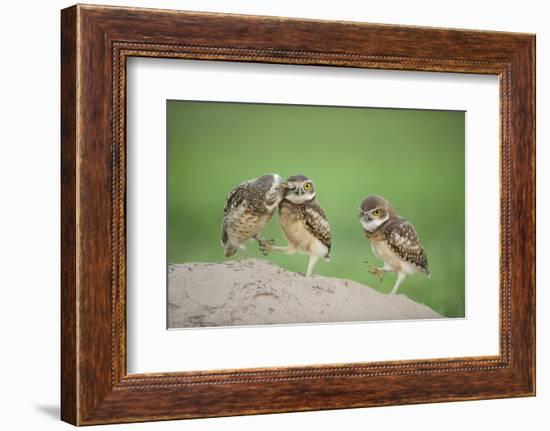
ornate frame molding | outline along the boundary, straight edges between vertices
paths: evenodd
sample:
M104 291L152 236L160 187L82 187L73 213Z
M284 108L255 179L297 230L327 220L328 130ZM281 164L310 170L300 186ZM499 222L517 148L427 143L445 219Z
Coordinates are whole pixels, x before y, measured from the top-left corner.
M534 35L360 24L78 5L62 11L62 419L74 424L90 424L383 405L533 395L535 376L535 250ZM125 260L126 58L133 56L391 69L493 74L500 76L501 132L501 208L500 355L493 357L442 358L432 360L342 364L321 366L126 375L126 264ZM520 225L515 208L531 216ZM268 29L257 36L256 28ZM316 41L307 41L314 34Z

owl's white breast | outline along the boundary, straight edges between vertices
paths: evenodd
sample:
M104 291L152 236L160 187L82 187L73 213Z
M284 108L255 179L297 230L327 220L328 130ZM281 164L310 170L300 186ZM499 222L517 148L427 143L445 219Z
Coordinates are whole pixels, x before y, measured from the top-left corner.
M282 207L279 215L279 219L284 235L288 242L291 249L307 254L321 257L325 257L328 253L328 247L325 245L308 230L299 216L296 211L287 207Z

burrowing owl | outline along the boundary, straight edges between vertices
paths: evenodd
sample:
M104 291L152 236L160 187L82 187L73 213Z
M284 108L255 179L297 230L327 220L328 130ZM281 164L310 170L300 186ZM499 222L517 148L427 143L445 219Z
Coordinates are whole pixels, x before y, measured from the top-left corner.
M413 225L398 215L385 198L373 194L364 199L359 210L359 220L364 229L365 235L370 241L373 253L384 262L384 266L380 268L372 268L369 272L380 275L386 272L397 272L397 278L391 294L395 294L406 275L417 272L421 272L430 276L426 254Z
M244 242L252 238L260 240L259 234L270 220L284 195L286 184L278 174L268 174L242 183L230 192L225 203L221 240L225 256L229 257L235 255L239 248L244 248Z
M260 242L261 247L264 252L275 250L284 252L288 254L301 253L309 255L309 259L306 276L311 276L315 263L320 256L329 261L331 245L331 237L329 225L325 214L316 198L315 184L304 175L295 175L287 179L287 190L279 206L279 219L284 235L288 242L287 246L282 247L273 245L265 241Z

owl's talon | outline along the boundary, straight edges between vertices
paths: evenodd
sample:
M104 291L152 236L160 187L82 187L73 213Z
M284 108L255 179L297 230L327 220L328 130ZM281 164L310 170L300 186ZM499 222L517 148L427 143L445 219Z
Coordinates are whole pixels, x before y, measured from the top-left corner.
M259 249L265 257L269 255L272 248L270 247L275 243L273 239L268 240L264 239L260 239L262 240L258 240L259 245Z
M368 266L368 272L373 275L379 277L380 282L383 282L383 279L384 271L380 268L366 262Z

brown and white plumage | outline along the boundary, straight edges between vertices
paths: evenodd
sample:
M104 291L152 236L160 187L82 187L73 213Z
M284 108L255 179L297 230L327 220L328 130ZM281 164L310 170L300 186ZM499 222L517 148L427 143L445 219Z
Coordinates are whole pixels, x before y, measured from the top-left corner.
M391 293L395 294L406 275L417 272L421 272L430 275L427 258L422 244L413 225L398 215L386 199L377 195L372 195L364 199L359 210L359 219L365 234L369 240L374 254L384 262L384 266L380 268L375 268L370 271L376 274L381 274L385 272L397 272L397 278Z
M308 231L329 249L327 255L321 257L329 257L331 245L331 234L330 229L326 215L324 211L320 206L317 200L314 199L302 205L299 205L298 208L305 226Z
M384 233L384 238L390 247L401 259L414 265L422 272L429 274L427 257L414 227L409 222L402 218L398 218L390 223L383 229Z
M221 241L226 257L234 256L239 248L244 248L244 243L252 238L260 240L259 234L271 219L285 192L285 184L278 174L270 174L246 181L240 184L229 193L224 208L221 237Z
M281 251L289 254L300 253L309 255L308 267L305 276L311 276L315 264L318 258L322 257L328 260L330 256L331 244L331 236L329 224L325 213L317 201L315 187L312 181L302 175L290 176L286 181L288 185L285 195L279 206L279 220L284 235L288 242L288 246L280 247L265 243L262 244L262 249L267 252L273 250Z

